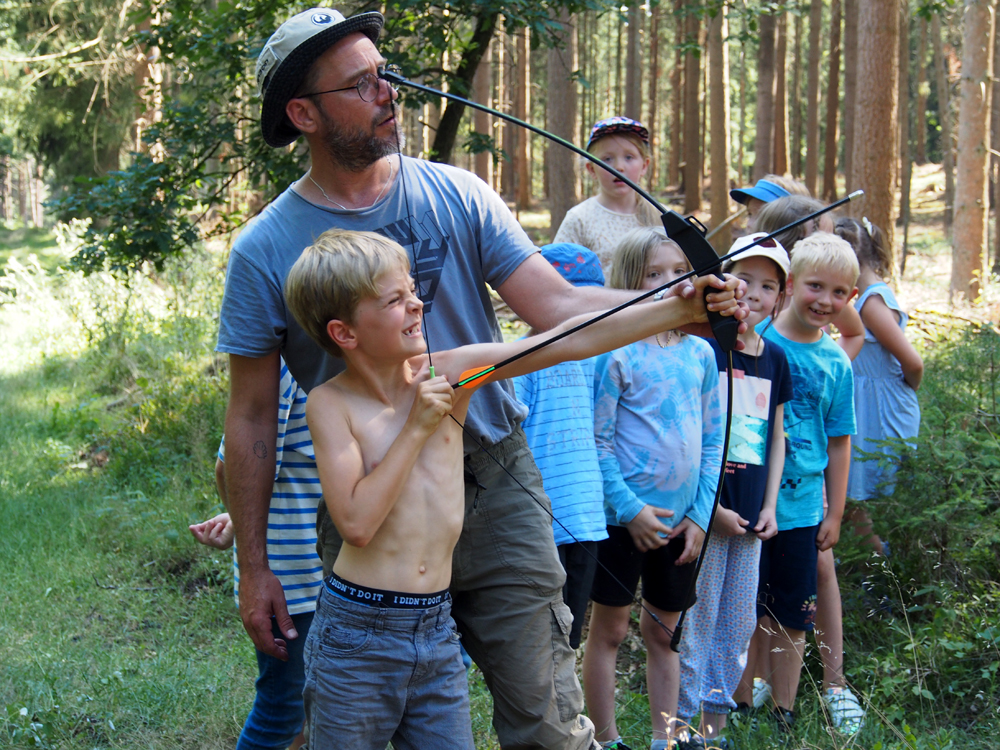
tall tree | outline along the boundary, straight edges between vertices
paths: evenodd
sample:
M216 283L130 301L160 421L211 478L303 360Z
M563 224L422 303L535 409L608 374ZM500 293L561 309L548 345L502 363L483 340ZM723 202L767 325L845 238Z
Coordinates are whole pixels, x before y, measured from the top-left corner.
M958 130L958 155L953 233L951 292L953 296L960 295L971 302L979 298L987 269L987 221L988 217L987 172L990 147L987 128L993 69L994 8L989 0L966 0L963 21L963 47Z
M800 177L802 173L802 137L803 123L800 97L801 89L801 74L803 23L801 12L794 12L794 40L792 71L792 84L790 92L791 143L790 148L790 168L793 176Z
M910 199L912 176L912 166L910 136L911 131L909 110L910 94L909 86L910 72L910 50L911 44L909 2L902 2L900 6L899 71L899 98L898 105L900 157L900 214L903 230L901 254L904 258L908 250L908 242L911 204Z
M530 108L529 30L526 28L516 31L516 67L514 99L514 115L521 120L528 120ZM515 200L518 210L524 210L530 206L532 197L529 152L529 132L518 127L514 132L515 142Z
M867 0L859 3L858 42L857 100L854 151L854 183L867 193L863 206L852 203L852 213L859 216L863 213L884 230L889 248L894 247L894 172L897 162L897 121L899 14L898 0Z
M724 3L709 23L710 96L711 150L711 223L717 227L727 219L729 212L729 64L726 40L728 33L727 11ZM717 251L725 251L731 245L731 233L728 224L713 236L713 245Z
M702 72L700 64L699 39L701 28L700 17L696 9L689 6L686 16L685 31L687 50L685 61L684 92L685 105L684 118L684 213L691 213L701 210L702 196L701 129L701 118L699 96Z
M858 50L858 0L844 0L844 155L845 189L850 192L856 189L853 168L855 132L857 78Z
M955 185L953 152L951 98L948 61L943 42L940 11L932 15L932 35L935 40L935 54L936 58L935 73L941 135L942 164L945 177L944 208L944 226L949 232L952 225L955 200Z
M804 182L811 195L817 195L817 186L820 136L819 127L820 83L820 60L821 56L823 7L822 0L811 0L809 19L809 47L807 91L806 157Z
M927 95L929 90L927 78L927 65L928 23L926 18L921 14L918 22L919 30L918 44L916 60L916 99L914 117L915 159L917 164L922 164L926 162L926 115Z
M788 14L783 12L777 19L775 42L775 97L773 163L773 171L778 174L786 174L789 170L789 150L788 135L789 131L788 96L786 83L787 63L787 18Z
M644 14L643 6L637 1L633 0L628 11L628 29L627 40L625 102L624 112L625 116L638 120L642 120L641 73L641 21Z
M476 102L487 106L491 105L492 79L492 64L491 45L489 45L481 60L474 80L473 97ZM474 161L474 171L479 177L492 186L492 151L488 148L482 147L475 150ZM476 110L474 117L474 131L480 138L478 143L485 143L492 138L492 131L491 116L486 113Z
M829 54L829 68L826 109L826 125L824 155L824 164L823 199L831 202L836 199L836 179L838 131L840 61L841 7L841 0L831 0L831 14Z
M757 88L757 109L754 163L752 173L752 180L757 181L772 171L773 163L774 107L775 91L775 49L776 17L768 13L763 13L759 20L759 46Z
M673 69L671 73L671 92L670 149L669 155L667 181L669 185L676 186L680 184L680 173L682 134L683 89L682 85L685 56L683 52L684 32L684 0L674 0L674 46L675 52Z
M648 186L651 190L657 183L659 161L658 157L660 141L658 129L657 113L659 78L659 28L660 6L657 4L652 6L650 13L650 38L648 95L649 109L647 125L650 136L650 148L653 155L648 173Z
M573 140L576 130L577 102L576 82L573 75L577 68L576 35L573 28L573 19L567 10L559 12L557 20L560 25L559 37L562 44L549 50L547 75L548 121L550 131L567 140ZM551 218L551 233L553 238L567 211L579 202L580 198L577 159L571 151L550 142L547 146L547 161L549 176L549 191Z

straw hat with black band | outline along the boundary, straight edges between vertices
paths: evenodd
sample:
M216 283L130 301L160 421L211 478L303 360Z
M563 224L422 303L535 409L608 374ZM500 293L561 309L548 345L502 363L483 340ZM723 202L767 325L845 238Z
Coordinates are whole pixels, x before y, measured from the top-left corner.
M290 18L270 37L258 57L256 68L256 80L259 94L262 100L261 127L265 142L272 147L285 146L297 139L301 133L290 123L285 111L288 101L292 99L311 65L328 49L341 39L353 33L362 33L376 43L385 19L379 12L368 12L345 18L338 10L327 8L312 8Z

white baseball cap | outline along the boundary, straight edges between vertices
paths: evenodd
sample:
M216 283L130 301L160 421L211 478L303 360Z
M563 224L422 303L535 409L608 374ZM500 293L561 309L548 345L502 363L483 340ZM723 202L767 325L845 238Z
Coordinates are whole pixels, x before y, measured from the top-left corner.
M732 245L729 252L731 254L753 245L730 260L726 262L724 270L728 270L731 266L740 260L752 257L764 257L773 261L782 271L787 278L789 271L790 263L788 253L778 241L772 238L764 240L761 244L752 245L755 241L768 237L768 233L762 232L757 232L738 238Z

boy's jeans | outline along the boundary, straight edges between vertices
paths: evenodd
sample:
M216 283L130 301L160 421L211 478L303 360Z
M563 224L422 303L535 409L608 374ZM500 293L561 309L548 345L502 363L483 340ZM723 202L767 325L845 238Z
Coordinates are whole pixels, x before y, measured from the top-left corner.
M374 607L345 600L322 589L318 602L315 622L306 645L306 676L304 696L307 718L308 750L359 749L384 750L391 740L395 750L427 750L431 748L474 750L471 728L467 681L449 601L426 609L402 609Z
M304 648L314 614L310 612L291 616L299 637L293 640L286 639L289 656L287 663L257 650L259 675L256 684L256 696L252 708L237 742L236 750L285 750L302 730L304 717L302 694L304 679ZM275 622L271 622L275 638L284 638Z

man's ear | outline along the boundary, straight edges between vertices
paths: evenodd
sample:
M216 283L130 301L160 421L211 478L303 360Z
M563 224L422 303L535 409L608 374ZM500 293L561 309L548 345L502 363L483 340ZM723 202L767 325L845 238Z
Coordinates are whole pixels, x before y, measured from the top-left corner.
M319 123L319 113L311 98L304 97L290 99L286 106L286 114L294 127L303 133L313 133L318 129Z
M328 321L326 331L332 342L338 346L341 350L352 350L357 347L357 339L352 327L341 320L335 319Z

